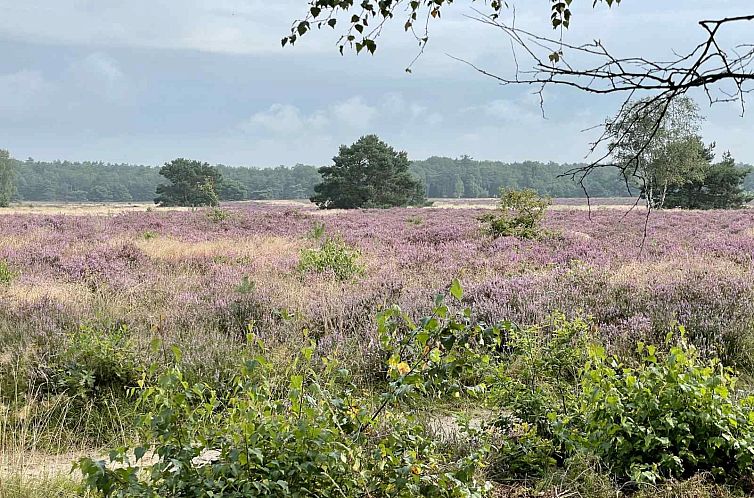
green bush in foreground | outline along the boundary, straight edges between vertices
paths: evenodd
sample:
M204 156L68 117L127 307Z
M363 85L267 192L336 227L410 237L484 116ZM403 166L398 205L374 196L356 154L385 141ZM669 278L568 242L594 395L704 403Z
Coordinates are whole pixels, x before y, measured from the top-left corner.
M348 372L328 358L319 366L312 346L303 349L289 371L287 386L275 385L271 380L275 367L261 353L244 362L233 382L234 390L225 396L205 385L188 383L179 368L175 367L162 374L157 385L141 385L139 403L145 413L139 419L145 444L132 450L136 461L129 461L130 452L123 449L112 451L110 458L115 467L88 459L80 460L78 467L84 475L86 488L108 497L206 496L238 497L271 496L480 497L487 486L475 481L485 448L462 455L443 449L424 427L407 414L394 414L385 409L387 403L372 411L367 401L357 395ZM144 463L143 458L150 450L154 455L154 463ZM385 394L385 400L397 399L392 391ZM400 382L392 382L391 388L400 389Z
M608 357L601 348L592 348L590 361L584 368L582 407L583 424L580 428L587 448L603 459L617 474L626 476L637 482L654 482L661 478L676 478L687 477L702 471L730 479L751 475L754 459L754 396L740 397L732 370L724 367L716 360L702 360L694 347L682 340L666 352L660 352L653 346L640 345L641 363L636 366L627 366L614 357Z
M504 479L524 476L539 477L551 471L557 463L579 456L596 459L618 480L639 483L654 483L667 479L681 479L705 472L731 483L739 483L754 470L754 396L746 396L736 388L736 379L731 369L723 367L717 359L705 360L682 337L678 342L661 351L655 346L639 345L640 361L631 363L606 354L604 348L588 341L586 323L561 321L554 331L542 340L533 340L531 333L511 335L511 355L504 363L492 396L502 413L494 424L503 430L504 439L497 449L493 471Z
M135 359L128 329L124 324L109 329L103 328L83 326L68 337L61 350L49 366L51 378L54 382L53 390L60 392L64 392L71 396L87 399L97 398L102 395L108 395L114 392L118 396L125 395L126 388L134 385L141 374Z

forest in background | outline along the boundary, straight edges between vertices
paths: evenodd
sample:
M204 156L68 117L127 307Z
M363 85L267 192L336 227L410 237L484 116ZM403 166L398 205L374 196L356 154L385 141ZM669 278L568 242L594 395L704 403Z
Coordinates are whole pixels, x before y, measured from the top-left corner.
M47 162L31 160L15 161L17 193L16 200L26 202L52 201L59 202L145 202L154 200L156 186L165 181L159 174L159 167L137 165L62 161ZM541 194L553 197L583 197L584 193L578 184L569 178L559 176L575 165L528 161L517 163L475 160L465 156L460 158L431 157L425 160L411 162L411 172L425 184L429 198L464 198L495 197L502 186L518 189L531 187ZM313 193L314 185L322 180L315 166L298 164L292 167L261 168L218 166L229 188L219 191L224 200L308 199ZM616 172L610 168L596 171L588 178L587 185L590 196L601 197L626 196L626 187ZM745 188L754 191L754 173L747 177Z

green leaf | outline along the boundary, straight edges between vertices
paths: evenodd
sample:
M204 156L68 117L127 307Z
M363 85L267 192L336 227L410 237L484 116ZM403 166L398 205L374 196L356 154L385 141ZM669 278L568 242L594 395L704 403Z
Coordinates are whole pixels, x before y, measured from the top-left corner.
M454 278L451 284L450 288L450 292L453 297L458 300L462 300L463 296L463 290L459 280L456 278Z

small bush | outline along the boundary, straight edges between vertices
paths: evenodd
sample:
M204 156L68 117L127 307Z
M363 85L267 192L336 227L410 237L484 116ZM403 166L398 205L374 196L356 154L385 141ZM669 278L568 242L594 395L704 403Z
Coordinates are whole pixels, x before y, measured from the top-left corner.
M554 457L556 450L553 441L538 434L537 427L513 418L509 418L506 424L496 424L503 431L500 444L496 446L493 461L493 475L500 480L504 481L524 478L541 477L549 470L555 467L557 462Z
M218 207L213 207L207 211L207 216L210 221L214 223L221 223L228 220L232 217L232 213L228 211Z
M494 237L505 237L510 236L527 239L540 238L544 233L540 226L545 216L547 208L551 203L550 199L539 196L536 191L531 189L517 190L511 190L501 189L499 206L496 212L483 215L480 219L486 224L486 231Z
M321 273L332 272L338 280L348 280L364 273L364 268L359 262L360 256L360 252L338 239L329 237L325 237L320 246L316 248L306 248L301 251L298 270L305 273L310 272Z
M666 352L660 352L653 346L640 345L641 363L636 366L623 365L617 358L606 356L602 348L592 348L590 361L585 366L581 415L584 424L580 427L586 448L599 456L618 474L639 482L654 482L662 478L689 477L699 472L709 472L719 477L733 478L750 475L754 461L754 396L742 397L736 390L736 378L731 370L722 366L717 360L702 360L695 348L682 340Z
M109 330L102 330L98 328L82 326L79 330L69 336L63 348L50 365L51 377L54 381L54 390L85 399L92 399L112 392L124 394L127 387L134 385L140 374L133 351L128 329L124 324Z
M0 285L5 284L9 284L16 276L16 272L13 271L9 265L5 260L0 260Z
M148 230L142 233L142 238L145 240L150 240L154 239L158 237L158 233Z
M424 394L439 397L457 397L481 394L486 391L487 377L493 372L491 368L495 355L499 355L513 327L511 323L506 322L490 325L472 320L469 307L455 313L445 302L445 297L441 294L436 297L432 315L415 323L396 306L377 314L377 320L381 346L388 359L388 378L393 381L401 380L405 388L417 390ZM458 281L454 279L450 292L458 300L462 300L463 292Z

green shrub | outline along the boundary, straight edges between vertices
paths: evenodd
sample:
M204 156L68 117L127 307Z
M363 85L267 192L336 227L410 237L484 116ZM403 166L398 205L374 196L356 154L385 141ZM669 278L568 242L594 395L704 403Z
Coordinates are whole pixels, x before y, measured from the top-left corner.
M93 399L105 394L125 394L126 387L134 385L140 374L134 354L128 329L124 324L110 329L103 329L85 326L68 336L60 353L54 357L50 367L54 390L85 399Z
M501 188L500 194L501 198L496 212L483 215L480 219L486 224L486 231L494 237L503 237L510 236L527 239L537 238L545 234L540 226L545 216L547 208L551 203L550 199L541 197L534 189L512 190Z
M588 322L580 318L569 320L562 314L554 313L549 324L539 327L515 328L510 331L508 346L509 353L500 364L492 396L495 403L505 411L522 420L533 425L545 436L552 437L554 430L552 423L553 418L560 419L573 413L576 409L580 392L579 383L583 366L588 359L587 349L593 338ZM502 415L501 424L508 425L508 415Z
M207 216L210 221L214 223L220 223L228 220L232 217L232 213L228 211L218 207L213 207L206 212Z
M718 360L702 360L695 348L682 339L665 353L652 346L640 345L641 363L636 366L623 365L618 358L607 356L601 347L592 348L590 361L585 366L581 410L583 424L579 428L583 434L585 447L599 456L618 474L638 482L654 482L662 478L688 477L699 472L710 472L716 476L732 478L750 475L754 461L754 396L743 397L736 389L736 378L731 370L722 366Z
M178 367L170 369L161 376L157 385L142 385L139 403L146 412L140 419L144 444L132 450L137 461L129 461L126 449L114 450L110 456L111 462L119 462L117 468L85 458L78 463L88 489L110 497L198 496L246 497L263 496L322 496L481 497L487 486L477 482L476 477L483 451L456 456L444 451L422 426L404 414L392 415L382 407L372 412L367 401L358 397L347 372L330 359L317 366L313 346L303 349L289 369L287 386L274 385L276 367L261 353L244 362L233 383L234 389L231 393L219 393L203 384L189 384ZM155 463L146 464L140 461L148 451L153 451Z
M415 323L396 306L377 314L377 320L382 350L388 357L388 376L393 381L400 379L405 389L414 389L433 396L451 396L456 397L481 394L487 389L486 383L495 355L499 354L507 336L513 328L512 323L502 322L491 326L472 320L470 308L454 313L445 302L445 297L441 294L436 297L433 314ZM462 300L463 292L458 281L454 279L450 292L458 300Z
M540 435L536 427L525 422L508 417L506 424L496 423L497 427L503 430L501 442L496 446L492 464L492 472L495 477L502 481L544 476L547 471L555 467L557 462L554 457L556 450L554 443L549 439Z
M16 276L16 272L13 271L9 265L6 260L0 260L0 284L9 284Z
M321 273L330 272L339 280L348 280L364 273L364 268L359 262L360 256L360 252L338 239L329 237L325 237L319 247L302 249L298 266L298 270L304 273L309 272Z

